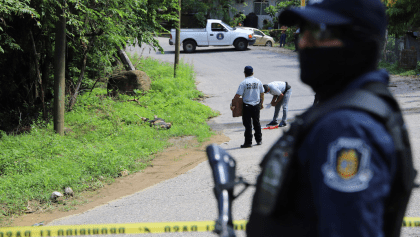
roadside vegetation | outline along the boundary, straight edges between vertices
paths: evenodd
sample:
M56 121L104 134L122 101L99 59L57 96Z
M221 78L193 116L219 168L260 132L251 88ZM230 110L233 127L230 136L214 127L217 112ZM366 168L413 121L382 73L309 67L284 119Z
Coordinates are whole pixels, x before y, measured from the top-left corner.
M402 68L397 64L399 63L391 63L384 61L380 61L379 64L379 68L383 68L387 70L390 74L394 75L405 76L420 76L420 62L418 62L416 69L409 70L407 69Z
M381 68L386 69L391 75L408 76L420 76L420 62L417 63L417 67L414 69L406 69L400 66L398 60L391 61L389 60L385 60L383 56L379 62L378 67ZM393 58L398 58L394 55L392 55L393 51L395 47L394 39L390 37L388 40L387 51L389 56L390 53ZM292 39L289 41L285 41L287 42L284 48L290 50L294 51L295 49L295 45ZM279 47L279 44L278 39L273 46L274 47Z
M76 194L81 191L95 189L111 182L125 172L133 173L141 170L150 165L156 153L171 145L167 142L170 137L195 136L201 142L213 134L206 122L210 117L217 116L217 112L199 102L204 95L196 89L193 66L185 63L181 63L175 80L173 76L173 64L159 62L151 58L140 58L136 55L131 59L138 69L147 73L152 82L150 92L136 91L136 96L121 95L114 97L107 96L106 83L98 83L92 91L89 90L79 96L73 110L65 114L65 137L54 133L53 122L46 123L42 120L32 123L30 132L17 135L9 135L4 132L0 132L0 227L8 217L22 213L36 206L41 209L47 209L54 204L50 197L53 191L63 192L65 187L71 187ZM149 123L142 121L140 117L152 119L156 115L173 124L170 129L150 127Z
M156 38L157 32L165 32L164 22L172 22L177 20L175 13L178 8L178 1L172 0L145 1L141 0L120 0L98 1L77 0L59 1L35 0L30 1L10 0L0 3L0 79L1 83L0 92L0 130L10 133L18 133L25 129L42 115L42 119L47 122L52 119L53 109L53 99L56 95L54 85L57 81L56 68L65 71L65 94L77 97L80 91L99 78L107 78L112 72L113 68L123 57L121 49L134 45L148 44L156 50L163 51ZM59 55L55 52L65 52L65 61L64 68L59 68L55 63ZM56 46L63 44L64 39L65 51L56 50ZM61 37L55 32L65 32L65 38ZM66 110L72 110L72 105L67 103Z

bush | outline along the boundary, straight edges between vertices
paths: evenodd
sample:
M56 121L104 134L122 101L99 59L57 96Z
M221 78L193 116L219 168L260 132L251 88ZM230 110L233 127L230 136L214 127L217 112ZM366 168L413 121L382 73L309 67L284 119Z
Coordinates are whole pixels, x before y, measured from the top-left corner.
M263 33L267 35L269 35L273 38L275 42L279 42L280 41L281 31L280 29L274 29L272 30L262 30ZM294 32L295 32L297 28L295 27L291 27L286 30L286 44L294 44Z
M279 42L280 41L280 37L281 33L280 30L276 29L272 29L274 30L262 30L263 33L272 37L273 37L273 38L275 42Z
M286 31L286 44L293 44L294 46L294 40L295 36L294 32L295 33L297 29L297 27L289 27Z
M390 63L386 61L382 60L381 60L378 65L379 68L382 68L387 70L390 74L394 75L407 76L411 76L420 75L420 62L417 63L417 65L416 69L412 70L407 70L400 67L399 67L398 63Z
M266 29L273 28L274 25L273 24L271 20L269 20L265 19L263 23L263 29Z

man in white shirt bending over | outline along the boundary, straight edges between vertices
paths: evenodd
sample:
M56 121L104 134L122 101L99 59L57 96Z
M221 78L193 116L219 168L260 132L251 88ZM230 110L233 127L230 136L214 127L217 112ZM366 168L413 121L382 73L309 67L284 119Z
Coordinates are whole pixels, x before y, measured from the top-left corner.
M267 126L272 126L279 125L279 127L283 127L287 125L287 120L288 104L292 91L291 87L287 82L279 81L275 81L268 84L263 85L265 93L269 93L274 96L273 97L273 98L270 105L275 106L275 110L274 114L273 119ZM283 116L280 125L277 121L278 115L279 115L280 107L283 107Z

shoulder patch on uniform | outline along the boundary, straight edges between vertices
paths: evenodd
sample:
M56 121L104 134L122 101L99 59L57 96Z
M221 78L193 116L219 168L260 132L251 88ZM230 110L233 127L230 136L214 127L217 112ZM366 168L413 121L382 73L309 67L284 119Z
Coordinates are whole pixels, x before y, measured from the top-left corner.
M342 137L331 143L328 149L328 160L322 167L322 171L324 175L324 183L329 187L335 190L343 192L356 192L364 190L368 188L369 182L373 177L373 173L370 168L371 153L369 148L362 139L354 138L346 138Z

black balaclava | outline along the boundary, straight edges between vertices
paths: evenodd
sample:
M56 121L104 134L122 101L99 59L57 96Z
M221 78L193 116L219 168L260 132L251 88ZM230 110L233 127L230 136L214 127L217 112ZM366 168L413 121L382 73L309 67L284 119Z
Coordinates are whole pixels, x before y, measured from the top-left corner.
M301 72L301 78L302 82L312 87L319 98L320 102L327 100L343 90L349 83L358 77L367 72L375 69L377 65L377 57L378 47L376 43L370 42L359 43L362 41L348 40L343 40L344 47L328 47L306 48L299 50L299 57Z

